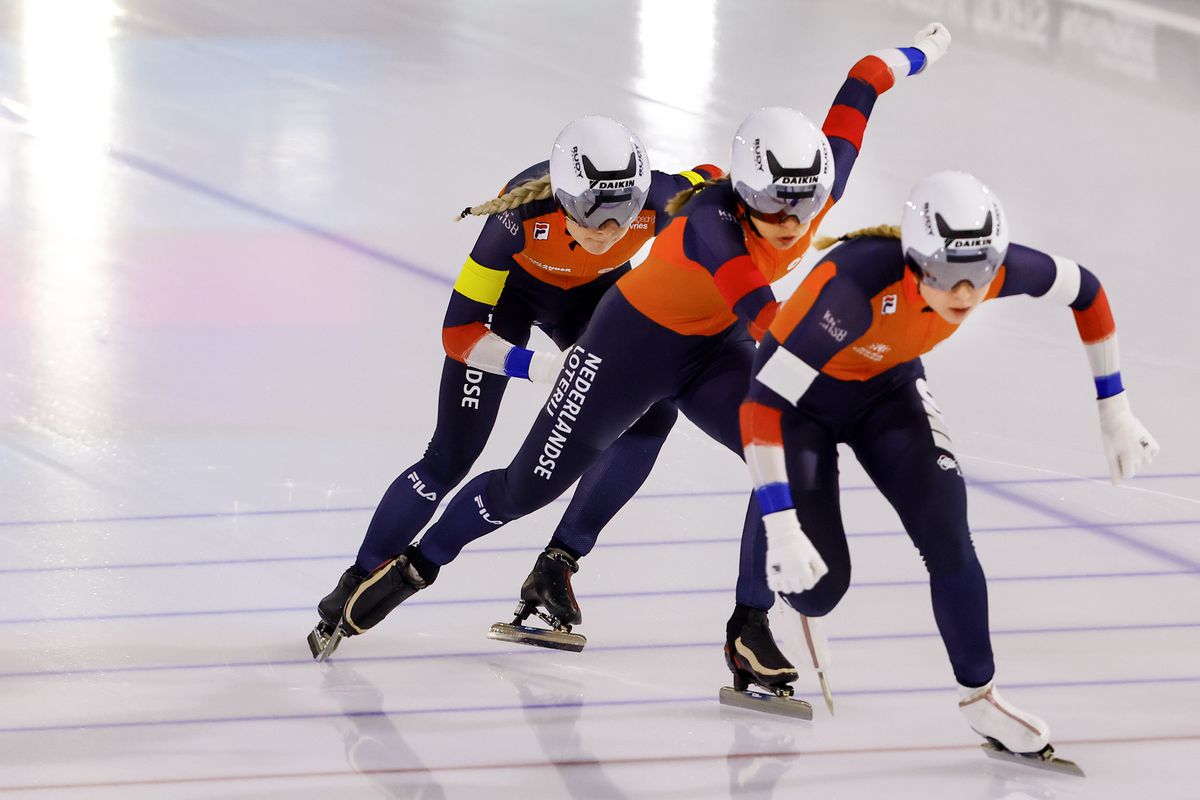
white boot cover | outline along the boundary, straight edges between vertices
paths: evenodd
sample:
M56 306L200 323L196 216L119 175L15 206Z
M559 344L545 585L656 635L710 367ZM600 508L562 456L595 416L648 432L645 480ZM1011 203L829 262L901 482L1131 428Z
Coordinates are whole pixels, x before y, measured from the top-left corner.
M1043 720L1029 713L1019 710L1003 699L995 688L993 681L982 687L974 688L959 686L959 707L971 728L981 735L996 739L1013 753L1037 753L1049 743L1049 727Z

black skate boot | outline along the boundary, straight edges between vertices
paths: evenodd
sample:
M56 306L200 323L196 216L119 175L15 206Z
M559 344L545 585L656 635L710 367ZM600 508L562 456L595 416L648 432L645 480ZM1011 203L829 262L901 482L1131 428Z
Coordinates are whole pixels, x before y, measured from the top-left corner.
M799 678L796 669L777 647L770 630L766 611L738 605L727 625L727 637L725 647L726 662L734 677L734 686L721 688L720 698L721 704L812 720L812 706L807 702L793 697L794 691L790 684ZM750 689L751 684L762 687L766 692Z
M556 547L548 547L539 556L533 569L522 586L520 599L512 623L495 623L489 631L488 638L510 642L573 651L581 651L586 643L586 638L571 631L572 625L582 622L582 615L573 593L570 578L578 569L578 561L566 551ZM551 628L543 629L524 625L525 620L532 614L542 620Z
M573 593L571 585L571 575L579 571L578 561L565 551L556 547L548 547L538 558L533 569L523 584L521 591L521 601L545 608L548 614L567 627L581 623L582 615Z
M326 660L343 638L363 633L381 622L394 608L420 590L426 588L436 579L440 566L426 560L413 544L396 558L388 561L360 580L345 603L340 620L324 647L316 657L320 661Z
M367 572L356 565L353 565L342 574L335 589L323 598L317 606L319 621L307 638L310 649L314 658L320 658L324 651L326 659L337 646L336 642L325 652L338 624L341 620L346 601L367 576Z

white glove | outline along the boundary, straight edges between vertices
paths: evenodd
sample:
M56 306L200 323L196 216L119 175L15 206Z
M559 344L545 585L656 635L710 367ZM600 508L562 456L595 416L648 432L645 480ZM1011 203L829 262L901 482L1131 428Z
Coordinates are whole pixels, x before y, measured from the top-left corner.
M812 588L828 571L826 564L802 530L794 508L763 515L767 536L766 569L768 586L773 592L798 593Z
M1132 415L1126 391L1114 396L1098 400L1100 423L1103 443L1113 485L1124 479L1133 478L1138 467L1148 465L1160 450L1159 445L1139 420Z
M573 346L560 352L552 353L534 350L529 367L529 380L537 383L554 384L569 353Z
M951 43L951 35L947 28L940 22L934 22L927 26L915 35L913 45L922 51L926 57L926 66L931 65L944 56Z

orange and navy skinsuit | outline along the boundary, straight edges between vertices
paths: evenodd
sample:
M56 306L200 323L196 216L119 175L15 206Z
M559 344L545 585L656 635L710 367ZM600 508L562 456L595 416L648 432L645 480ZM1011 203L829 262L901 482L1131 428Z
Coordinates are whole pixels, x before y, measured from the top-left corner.
M443 323L443 343L448 357L480 370L509 377L527 378L532 353L520 346L514 347L505 334L495 329L498 305L503 321L513 314L504 314L505 303L523 305L513 335L525 344L531 323L540 326L563 347L574 342L593 309L600 293L629 270L629 259L670 222L664 206L676 193L706 180L722 176L720 168L704 164L676 176L654 171L646 204L622 239L604 254L593 255L578 245L566 230L566 216L553 198L538 201L489 217L457 280ZM501 192L548 174L548 162L540 162L512 179ZM585 287L591 291L571 293Z
M899 67L901 75L918 73L924 66L924 56L917 48L898 48L865 57L855 64L838 93L822 127L835 157L834 185L825 205L810 224L805 234L787 250L776 250L757 234L729 183L707 189L688 205L658 238L646 261L635 271L618 282L618 289L641 314L682 335L714 335L733 325L739 318L745 322L754 338L759 339L779 307L770 285L785 276L800 263L826 214L842 196L862 144L867 122L878 96L893 87Z
M920 53L894 50L862 59L851 69L823 126L834 154L835 182L828 204L810 227L809 234L786 251L774 251L751 227L731 186L724 182L699 191L656 239L645 262L616 282L618 291L607 293L569 358L543 410L510 466L475 477L458 492L438 522L422 537L414 562L443 565L454 559L468 542L540 507L562 494L630 426L655 405L668 401L709 436L741 456L738 407L748 388L755 347L750 331L760 333L777 306L768 283L783 276L803 254L823 215L842 195L876 99L897 77L889 64L904 65L900 75L918 72L925 59Z
M959 684L983 686L994 672L988 629L986 583L972 544L967 519L965 486L942 415L926 384L920 356L958 330L926 305L896 239L864 236L837 247L814 268L779 311L755 358L755 378L741 410L743 443L762 514L793 513L830 570L811 590L783 597L806 616L824 616L839 602L850 582L850 560L838 500L837 444L847 442L872 480L896 510L929 570L935 616ZM1097 393L1103 398L1122 392L1113 320L1103 288L1093 274L1072 261L1013 244L986 293L986 300L1017 295L1037 297L1072 309L1092 367ZM743 533L743 573L755 574L757 582L739 583L738 603L768 609L774 600L765 580L765 532L761 526Z
M576 342L603 295L619 277L630 270L629 259L667 224L666 203L679 191L722 174L718 167L703 165L678 175L652 171L647 203L622 239L603 255L588 254L568 233L563 213L554 198L535 201L488 218L454 286L443 324L443 342L447 356L440 381L437 427L422 458L402 472L389 487L374 514L355 563L368 571L401 552L428 522L443 495L463 479L489 439L509 377L528 378L533 352L524 347L535 324L562 349ZM652 411L607 457L621 468L601 470L585 479L591 489L566 511L557 533L567 540L579 535L590 541L602 525L631 497L648 473L678 413L666 403ZM539 163L516 175L501 192L548 174L548 162Z

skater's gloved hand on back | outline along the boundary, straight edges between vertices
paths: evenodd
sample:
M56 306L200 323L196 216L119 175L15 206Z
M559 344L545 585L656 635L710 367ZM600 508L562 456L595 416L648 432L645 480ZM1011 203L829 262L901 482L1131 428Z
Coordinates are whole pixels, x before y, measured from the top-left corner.
M939 22L934 22L927 26L915 35L912 45L924 52L926 59L926 66L933 64L945 55L951 43L951 36L947 28Z
M1122 392L1116 395L1098 400L1101 432L1112 483L1116 486L1121 480L1134 477L1138 467L1149 465L1160 449L1158 444L1142 423L1132 414L1126 392Z
M792 594L811 589L828 571L828 567L801 528L794 509L787 509L782 511L766 514L763 518L767 534L766 572L768 586L772 591Z
M535 350L529 367L529 380L536 383L553 384L556 380L569 353L573 347L573 345L558 353L552 353Z

